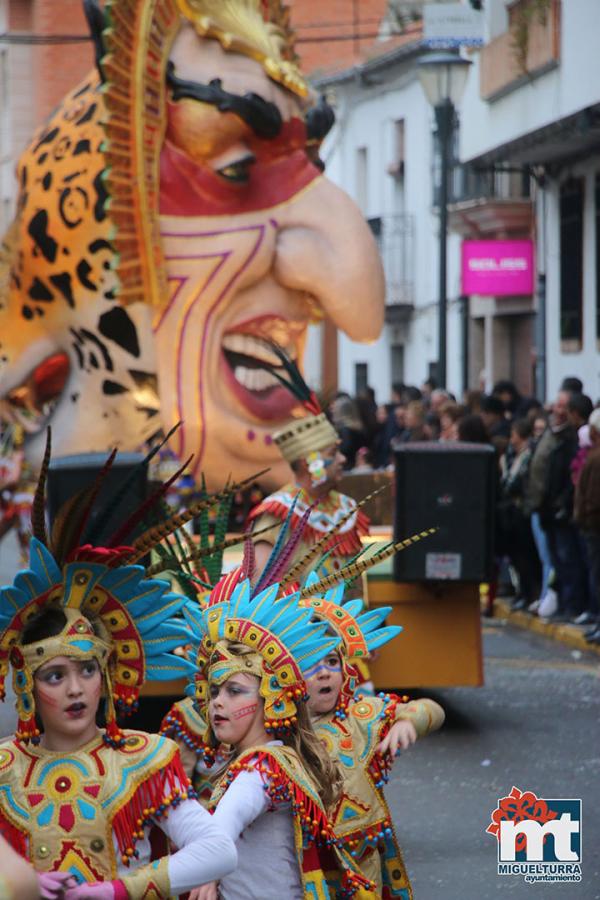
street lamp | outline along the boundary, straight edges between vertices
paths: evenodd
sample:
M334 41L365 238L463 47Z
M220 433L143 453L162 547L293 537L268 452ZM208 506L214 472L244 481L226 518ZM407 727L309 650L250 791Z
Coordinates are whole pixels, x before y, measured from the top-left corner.
M438 356L437 379L440 387L446 388L447 280L447 258L448 178L455 109L461 100L471 62L461 57L458 52L446 51L430 52L417 63L419 78L428 100L434 109L440 148L440 191L439 204L440 216L439 239L439 285L438 308Z

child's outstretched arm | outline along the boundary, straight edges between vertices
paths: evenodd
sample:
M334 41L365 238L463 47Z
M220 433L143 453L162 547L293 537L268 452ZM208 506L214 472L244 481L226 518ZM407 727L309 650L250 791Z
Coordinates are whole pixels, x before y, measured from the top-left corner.
M445 718L445 713L441 706L436 702L428 698L421 699L398 704L395 711L395 718L396 722L411 722L414 726L418 738L423 737L430 733L439 729L443 723Z
M432 700L426 698L406 703L398 703L393 714L394 722L389 729L377 747L377 752L382 755L389 754L393 758L399 750L405 750L419 738L441 727L445 717L444 711L439 704Z

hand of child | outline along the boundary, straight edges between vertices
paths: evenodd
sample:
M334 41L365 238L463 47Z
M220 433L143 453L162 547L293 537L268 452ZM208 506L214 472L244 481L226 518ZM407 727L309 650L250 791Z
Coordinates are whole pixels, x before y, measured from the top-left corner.
M218 896L217 891L217 882L212 882L203 885L198 888L196 888L189 893L189 900L217 900Z
M74 878L69 872L38 872L37 874L40 897L44 900L62 900L68 887L76 883Z
M408 720L399 720L390 729L385 737L380 743L377 748L377 753L383 754L389 753L393 758L397 753L399 748L405 750L417 740L417 734L414 726L412 722Z

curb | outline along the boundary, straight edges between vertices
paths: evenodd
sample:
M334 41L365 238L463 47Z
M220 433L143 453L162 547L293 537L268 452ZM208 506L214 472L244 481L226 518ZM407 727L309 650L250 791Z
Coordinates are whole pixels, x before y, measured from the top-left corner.
M575 648L600 655L600 646L588 643L585 639L580 629L576 626L568 624L547 622L537 617L522 611L512 611L509 604L504 600L496 598L494 602L494 618L506 619L511 624L537 633Z

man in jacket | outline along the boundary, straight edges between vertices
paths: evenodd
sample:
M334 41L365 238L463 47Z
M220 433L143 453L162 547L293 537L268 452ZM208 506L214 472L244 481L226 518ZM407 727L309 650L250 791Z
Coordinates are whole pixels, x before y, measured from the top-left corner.
M568 421L569 392L560 390L553 405L551 420L548 427L540 439L532 457L526 501L526 507L533 514L539 515L539 521L547 536L553 563L558 580L559 602L556 618L564 621L576 616L587 607L587 588L586 565L577 527L572 520L574 487L571 477L570 465L578 449L577 431Z

